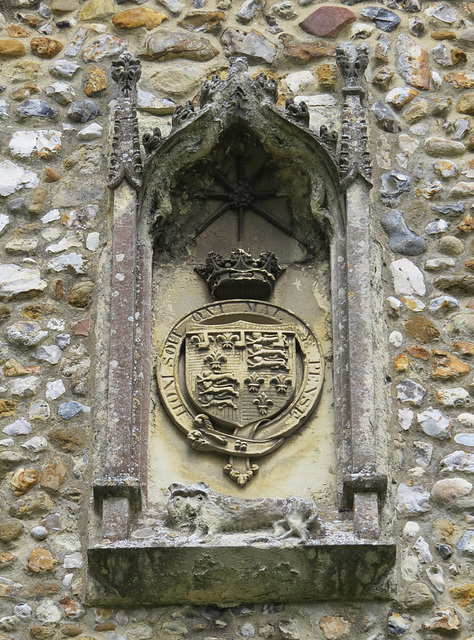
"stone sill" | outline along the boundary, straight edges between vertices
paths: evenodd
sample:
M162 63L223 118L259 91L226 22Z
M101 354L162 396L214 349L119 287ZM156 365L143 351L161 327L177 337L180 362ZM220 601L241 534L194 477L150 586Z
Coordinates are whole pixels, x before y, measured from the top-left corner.
M156 606L190 604L201 605L234 605L238 603L261 603L308 602L337 599L385 599L390 597L390 574L396 559L396 546L389 542L370 542L364 541L348 544L309 544L283 547L267 546L151 546L129 541L88 549L89 573L87 601L91 605L127 605Z

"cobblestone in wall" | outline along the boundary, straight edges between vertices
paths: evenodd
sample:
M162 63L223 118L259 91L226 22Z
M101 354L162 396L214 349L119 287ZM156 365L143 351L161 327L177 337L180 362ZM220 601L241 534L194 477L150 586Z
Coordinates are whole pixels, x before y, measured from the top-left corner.
M149 638L325 640L378 640L389 637L469 640L474 634L474 496L474 413L471 400L474 345L473 205L474 183L474 2L433 2L419 0L345 1L172 0L115 2L111 0L4 0L0 2L0 252L0 355L3 374L0 384L0 638L143 640ZM110 77L110 62L126 49L141 58L143 71L138 101L142 134L158 125L167 134L173 105L194 99L202 79L227 70L227 56L242 52L250 58L252 74L264 70L279 80L280 104L287 98L324 94L328 104L337 99L340 81L334 59L337 42L366 40L371 46L367 101L371 110L370 139L375 178L372 200L373 232L383 246L386 266L386 337L392 359L386 382L392 386L393 420L391 427L393 528L400 547L397 592L390 603L321 603L310 606L285 605L119 610L84 607L84 564L94 438L96 307L103 285L98 269L110 238L109 194L105 185L108 140L114 96Z

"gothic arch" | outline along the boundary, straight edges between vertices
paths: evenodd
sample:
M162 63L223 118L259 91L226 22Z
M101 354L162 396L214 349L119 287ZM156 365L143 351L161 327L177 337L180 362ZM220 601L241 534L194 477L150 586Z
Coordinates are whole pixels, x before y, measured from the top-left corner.
M316 228L330 248L334 357L334 395L338 467L339 507L352 511L357 547L362 554L371 550L379 555L374 565L373 584L377 583L394 561L394 546L380 540L379 516L387 486L384 446L384 416L374 348L374 328L372 318L372 275L369 197L371 178L361 77L367 65L367 48L349 43L338 48L336 60L344 78L342 120L339 136L323 127L317 132L309 128L309 111L304 103L287 102L285 109L278 107L276 81L261 74L255 80L249 75L245 59L234 59L225 80L215 77L202 85L198 107L191 103L175 109L171 134L163 139L158 129L143 137L146 159L141 164L136 113L136 83L140 74L139 63L126 55L115 65L114 76L120 87L121 97L116 114L109 183L114 190L114 220L109 377L108 420L105 448L107 461L104 476L95 482L95 497L102 510L102 536L112 547L91 549L89 556L93 572L112 588L120 591L115 574L119 559L112 545L129 538L132 509L139 512L146 499L147 467L147 442L151 372L151 313L153 253L171 251L174 231L179 225L173 189L186 171L201 166L235 130L252 133L262 150L276 163L291 163L295 170L310 185L307 208L290 212L285 231L303 244ZM336 564L340 582L331 598L347 593L342 546L335 543L327 553ZM193 230L204 224L190 216L179 230L192 239ZM361 596L364 591L359 584L355 589ZM150 598L159 601L159 594Z

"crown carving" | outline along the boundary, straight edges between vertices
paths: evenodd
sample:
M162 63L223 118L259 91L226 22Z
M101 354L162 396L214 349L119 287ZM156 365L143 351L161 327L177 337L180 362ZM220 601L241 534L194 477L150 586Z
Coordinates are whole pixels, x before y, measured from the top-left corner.
M196 267L197 273L205 280L212 295L217 299L239 299L244 298L265 300L269 298L273 292L275 283L285 269L278 264L278 260L273 252L268 251L260 254L259 258L255 258L240 248L231 252L228 258L214 252L210 252L204 265Z

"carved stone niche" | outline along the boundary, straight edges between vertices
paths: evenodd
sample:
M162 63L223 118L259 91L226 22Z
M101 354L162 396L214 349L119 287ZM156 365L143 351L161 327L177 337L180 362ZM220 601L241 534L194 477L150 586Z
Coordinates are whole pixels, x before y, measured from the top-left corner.
M336 133L316 124L309 128L309 111L304 103L276 107L277 85L262 74L252 79L245 58L233 59L226 79L216 77L202 85L198 107L191 103L174 111L172 133L164 139L158 130L144 136L145 162L141 162L135 106L139 64L124 55L113 69L121 93L116 114L110 176L114 199L107 420L94 494L101 525L89 550L88 600L94 604L146 605L304 601L339 598L381 598L388 596L395 552L386 523L386 405L382 385L383 357L376 348L381 330L375 320L382 302L377 297L379 257L371 236L369 203L370 167L361 81L367 61L367 48L348 44L338 48L337 61L343 76L341 130Z

